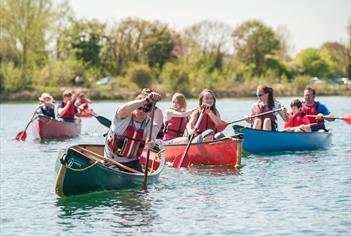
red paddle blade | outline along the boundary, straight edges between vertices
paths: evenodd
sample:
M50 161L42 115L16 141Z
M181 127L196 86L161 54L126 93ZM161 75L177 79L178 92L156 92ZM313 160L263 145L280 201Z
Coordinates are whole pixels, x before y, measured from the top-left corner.
M347 123L351 125L351 114L346 116L345 116L341 118L343 120Z
M219 125L217 127L217 132L221 132L227 127L228 123L224 121Z
M172 166L174 167L172 168L179 168L183 167L185 168L189 167L190 163L189 159L187 155L181 154L183 155L179 155L175 158Z
M27 136L27 134L25 130L24 130L20 132L19 132L16 137L15 139L18 141L25 141L25 140Z

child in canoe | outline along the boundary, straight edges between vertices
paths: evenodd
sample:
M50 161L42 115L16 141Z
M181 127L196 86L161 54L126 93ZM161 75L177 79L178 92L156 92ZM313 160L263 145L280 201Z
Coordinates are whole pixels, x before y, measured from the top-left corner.
M81 114L79 115L84 116L89 116L90 114L95 115L96 115L94 111L88 105L92 103L90 99L89 100L83 92L78 92L76 100L74 104L78 109Z
M293 99L290 105L292 111L293 112L289 113L289 120L285 123L284 127L284 131L291 132L311 132L311 126L310 122L305 113L302 112L302 102L298 99Z
M220 117L220 115L216 107L216 99L213 91L206 89L200 93L199 98L199 104L197 108L191 113L190 119L186 126L189 136L185 137L181 137L175 138L171 140L166 141L166 144L181 144L189 142L188 138L192 135L195 135L195 137L192 141L192 143L201 143L206 141L210 141L214 139L219 139L225 136L219 132L217 134L217 127L223 123ZM200 121L199 126L196 130L196 125L198 120L201 116L202 111L204 113Z
M167 116L165 132L162 140L165 141L173 139L178 137L182 137L186 128L186 126L189 120L189 116L190 116L194 109L192 110L186 111L186 99L184 95L180 93L175 93L172 98L172 106L171 108L167 110Z

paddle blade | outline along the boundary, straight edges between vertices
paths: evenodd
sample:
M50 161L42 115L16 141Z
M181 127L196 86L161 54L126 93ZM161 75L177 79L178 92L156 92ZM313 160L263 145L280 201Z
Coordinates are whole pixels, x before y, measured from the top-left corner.
M351 114L343 117L340 118L343 120L347 123L351 125Z
M190 163L190 161L187 155L187 153L183 153L182 155L178 155L174 160L172 167L175 168L179 168L183 167L185 168L189 167Z
M110 128L111 124L111 121L108 119L102 116L95 116L96 119L103 125L108 128Z
M18 141L25 141L25 140L27 136L27 134L25 130L24 130L20 132L19 132L16 137L15 139Z
M225 121L221 121L223 122L216 127L217 131L217 132L221 132L226 128L229 123Z

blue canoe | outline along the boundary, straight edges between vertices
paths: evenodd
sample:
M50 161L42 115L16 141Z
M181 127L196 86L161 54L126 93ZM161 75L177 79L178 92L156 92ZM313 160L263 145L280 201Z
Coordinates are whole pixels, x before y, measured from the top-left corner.
M289 151L310 150L321 149L326 148L331 145L332 141L332 133L328 132L313 132L309 133L297 132L294 133L290 132L281 132L269 131L257 130L242 126L234 125L233 128L235 133L242 133L244 136L243 147L244 151L255 154L256 153L265 153L281 151Z

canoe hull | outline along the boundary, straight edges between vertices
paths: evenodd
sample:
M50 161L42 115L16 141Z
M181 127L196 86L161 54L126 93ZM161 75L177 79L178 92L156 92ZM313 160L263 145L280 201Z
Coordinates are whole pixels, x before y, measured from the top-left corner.
M81 131L81 129L80 120L77 120L77 123L69 122L65 122L51 119L47 117L41 117L41 116L37 118L32 122L32 129L34 137L38 139L56 139L71 138L79 135Z
M330 146L332 142L332 133L328 132L313 132L309 133L297 132L275 132L269 131L255 130L250 128L239 126L233 126L234 131L237 133L241 133L244 135L243 150L253 154L258 153L264 153L284 151L294 151L313 150L326 148Z
M110 168L104 165L101 160L89 157L89 155L83 155L76 146L84 147L86 149L92 150L100 155L103 155L103 145L76 145L60 152L56 164L56 171L58 171L55 188L56 194L61 197L81 194L98 191L124 189L141 188L144 178L144 173L128 173L115 168ZM155 183L158 179L160 174L164 167L164 158L163 163L159 162L156 170L152 173L148 175L148 184ZM156 156L156 153L152 153L152 157ZM148 163L150 168L152 163Z
M239 167L241 162L242 148L242 139L238 138L230 137L226 137L226 138L209 142L191 144L189 149L187 155L191 164L200 165L221 165ZM165 153L166 161L173 162L176 157L183 154L186 148L186 144L175 144L173 145L165 145Z

